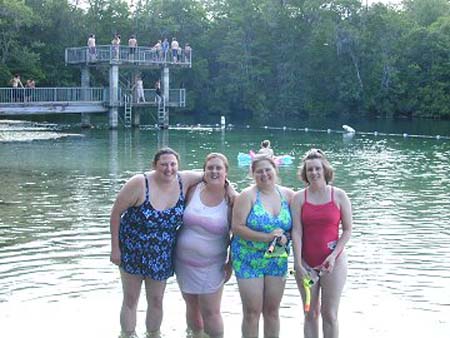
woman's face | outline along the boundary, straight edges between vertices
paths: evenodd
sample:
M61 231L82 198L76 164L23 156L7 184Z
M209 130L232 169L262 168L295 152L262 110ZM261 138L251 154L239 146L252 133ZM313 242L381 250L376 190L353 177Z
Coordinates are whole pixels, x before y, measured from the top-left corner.
M305 162L306 170L306 175L307 181L311 184L315 182L320 182L325 181L323 165L321 160L319 159L310 159L312 160L308 160Z
M176 176L178 169L178 162L176 156L172 154L162 154L156 163L155 170L162 177L169 179L171 179L175 176Z
M204 173L204 178L207 184L217 184L223 186L225 185L225 181L227 176L227 170L225 164L222 159L215 157L217 158L212 158L207 161L205 166Z
M256 163L256 164L254 168L253 175L255 179L255 181L257 185L270 183L275 183L277 175L276 171L271 162L267 160L263 160Z

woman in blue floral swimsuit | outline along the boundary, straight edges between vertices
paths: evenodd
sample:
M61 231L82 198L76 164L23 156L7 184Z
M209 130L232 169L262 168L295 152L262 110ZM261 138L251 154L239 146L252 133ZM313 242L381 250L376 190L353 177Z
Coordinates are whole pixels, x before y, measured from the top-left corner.
M175 151L169 148L163 148L155 154L153 162L153 171L143 174L133 176L121 189L112 208L110 220L111 234L111 261L120 267L121 278L124 294L120 317L120 322L123 336L128 337L135 335L136 319L136 313L142 282L145 283L147 306L146 326L149 336L157 336L162 322L162 302L167 279L174 274L173 257L177 229L181 226L185 203L185 196L188 189L202 179L202 173L188 171L178 172L179 156Z
M232 228L234 236L231 246L232 263L237 278L243 309L242 337L258 337L259 318L262 312L264 320L264 337L278 337L280 325L279 318L279 309L284 289L287 270L287 257L289 253L289 235L292 225L289 204L294 192L291 189L277 185L277 170L273 159L263 155L257 155L252 162L251 170L255 180L255 184L245 189L237 198L234 205L232 223ZM281 247L280 254L266 255L269 244L275 238L279 238L278 243Z

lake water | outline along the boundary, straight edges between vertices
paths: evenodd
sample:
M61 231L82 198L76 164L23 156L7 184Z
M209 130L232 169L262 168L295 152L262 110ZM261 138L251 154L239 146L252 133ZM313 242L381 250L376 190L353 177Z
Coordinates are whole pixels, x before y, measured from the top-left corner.
M290 154L296 158L295 165L280 167L280 176L283 184L298 190L302 185L295 176L298 160L310 147L319 147L325 150L336 172L335 184L347 191L354 207L354 231L347 250L349 257L349 275L342 299L340 314L341 337L371 337L448 338L450 331L450 141L446 139L357 134L352 138L336 133L254 128L175 130L126 130L110 131L104 128L81 131L77 128L42 125L10 125L0 130L0 325L0 337L107 337L117 337L120 331L119 316L121 289L117 268L109 262L109 212L119 188L130 176L148 169L153 154L158 147L167 144L181 153L183 169L200 168L207 153L217 151L227 154L231 165L229 176L239 190L251 183L247 168L237 165L237 152L257 149L261 139L270 138L277 154ZM163 337L185 337L184 305L174 278L168 282L164 305L165 314L162 329ZM302 306L294 279L289 278L281 308L281 337L302 337ZM443 122L402 122L401 127L379 121L374 124L366 122L357 125L358 130L413 134L446 135L450 125ZM241 307L236 281L233 277L225 287L222 308L227 338L240 337ZM142 337L144 332L145 302L142 296L138 314L138 332ZM338 122L334 121L322 129L335 128Z

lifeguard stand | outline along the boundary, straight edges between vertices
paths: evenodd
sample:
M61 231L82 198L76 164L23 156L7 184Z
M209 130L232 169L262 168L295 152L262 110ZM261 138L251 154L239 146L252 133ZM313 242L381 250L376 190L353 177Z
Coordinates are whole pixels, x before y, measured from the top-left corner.
M109 69L109 85L107 99L105 103L108 107L110 128L117 128L119 119L119 108L124 108L124 123L126 127L140 125L140 116L138 110L133 110L133 107L156 107L158 127L162 129L169 128L169 107L185 107L186 101L185 89L170 89L169 68L192 68L192 51L179 50L175 59L172 55L171 49L165 54L153 48L145 47L137 47L133 49L127 46L113 45L103 45L95 47L95 52L86 47L65 48L65 65L75 65L80 67L81 73L81 87L90 88L90 69L94 67L104 67ZM119 82L119 73L120 69L130 70L136 74L148 69L160 70L162 100L157 98L155 89L144 89L145 102L136 102L128 88L123 88ZM82 125L90 125L90 114L82 114Z

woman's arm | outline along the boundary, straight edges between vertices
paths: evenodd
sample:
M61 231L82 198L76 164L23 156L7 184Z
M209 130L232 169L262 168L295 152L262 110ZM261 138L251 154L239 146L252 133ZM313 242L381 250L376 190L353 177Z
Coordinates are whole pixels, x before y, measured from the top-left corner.
M179 172L179 174L182 180L183 184L184 193L186 196L187 191L193 186L199 183L203 180L204 175L203 171L185 170Z
M345 245L349 240L351 236L352 230L352 212L351 203L347 195L343 190L338 188L334 188L335 190L336 202L340 209L341 216L342 232L336 244L336 246L332 253L326 258L322 265L324 270L328 272L332 272L334 265L335 261L338 256L344 249Z
M110 259L114 264L119 265L120 263L119 234L120 220L121 216L129 207L137 205L142 197L145 184L143 175L137 175L133 177L122 187L117 196L111 211L110 220L111 246L111 254Z
M292 237L294 260L294 268L296 272L301 278L305 275L307 275L307 272L302 263L302 241L303 231L301 219L301 209L303 204L304 194L304 189L294 194L290 204L291 213L293 224L292 233L291 237Z

